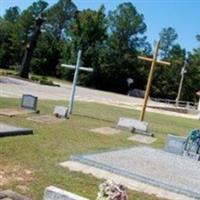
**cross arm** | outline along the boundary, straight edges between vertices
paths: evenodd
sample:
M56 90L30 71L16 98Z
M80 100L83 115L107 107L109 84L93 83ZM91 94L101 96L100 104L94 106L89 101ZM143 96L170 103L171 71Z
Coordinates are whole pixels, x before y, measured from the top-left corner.
M79 67L80 70L89 72L93 72L93 69L91 68L83 67ZM61 64L61 66L66 68L73 69L77 68L73 65Z
M153 58L150 58L142 56L138 56L138 60L139 59L151 62L153 61ZM170 66L172 64L169 62L165 61L161 61L157 60L156 63L164 65L166 65Z

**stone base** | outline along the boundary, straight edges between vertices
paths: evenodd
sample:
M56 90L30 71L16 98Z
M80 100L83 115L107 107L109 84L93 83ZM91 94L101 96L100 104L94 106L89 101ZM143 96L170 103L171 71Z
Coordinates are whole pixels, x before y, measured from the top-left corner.
M132 132L136 132L142 134L150 136L153 136L153 134L149 133L148 130L148 123L143 121L138 120L129 118L120 117L117 125L118 128L128 130Z
M44 194L44 200L90 200L86 198L85 198L69 192L58 188L53 186L50 186L46 188Z
M33 134L33 130L31 129L19 127L14 126L2 123L0 123L0 137L11 136L24 135Z
M53 113L56 117L61 118L66 118L67 117L68 107L60 106L56 106L54 109L54 113Z

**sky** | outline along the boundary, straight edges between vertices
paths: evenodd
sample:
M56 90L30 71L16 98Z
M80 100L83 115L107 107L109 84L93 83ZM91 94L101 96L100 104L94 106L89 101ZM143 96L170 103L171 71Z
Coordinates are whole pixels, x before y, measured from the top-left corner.
M98 9L103 3L107 11L114 10L120 3L127 2L132 2L136 8L138 12L143 14L145 22L147 25L147 31L146 33L148 41L152 44L159 39L159 34L163 27L173 27L178 34L178 38L177 42L181 44L182 47L189 51L200 46L200 43L197 41L195 36L200 33L200 0L73 0L79 10L90 8L91 9ZM4 16L5 10L12 6L18 6L22 10L28 7L35 0L0 0L0 16ZM46 0L51 6L58 1L56 0Z

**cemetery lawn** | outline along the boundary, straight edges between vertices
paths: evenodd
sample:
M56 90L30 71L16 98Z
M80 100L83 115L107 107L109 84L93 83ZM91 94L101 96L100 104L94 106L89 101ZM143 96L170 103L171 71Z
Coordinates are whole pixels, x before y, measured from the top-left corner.
M138 118L140 112L132 110L93 103L76 102L74 113L70 120L67 120L58 124L44 124L26 120L25 116L12 117L12 118L1 116L0 121L15 125L23 126L34 129L34 135L24 136L8 137L0 138L0 190L11 189L31 197L36 200L42 199L45 186L53 185L89 198L92 200L95 199L98 189L98 185L104 180L98 180L94 177L75 172L72 172L62 168L58 164L69 159L70 155L125 147L129 147L137 144L126 139L131 133L123 133L118 135L110 136L103 135L96 133L91 133L89 130L93 128L111 126L115 124L120 116ZM158 114L147 113L145 120L149 122L151 130L158 139L152 146L156 148L163 148L167 133L174 133L178 135L187 135L191 129L199 127L199 121ZM40 115L48 114L52 114L55 105L66 105L65 101L45 101L40 100L39 105ZM0 98L0 108L16 108L20 103L19 99ZM156 197L145 194L132 191L128 191L130 200L156 200Z

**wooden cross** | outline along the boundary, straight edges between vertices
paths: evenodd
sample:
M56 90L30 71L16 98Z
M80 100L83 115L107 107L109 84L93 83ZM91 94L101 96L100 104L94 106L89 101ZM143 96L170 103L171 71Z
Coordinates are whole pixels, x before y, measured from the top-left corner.
M151 62L151 68L149 73L148 80L145 93L144 102L142 110L140 116L140 121L143 121L144 119L145 112L146 108L149 95L151 86L152 84L153 75L155 70L156 63L164 65L171 65L171 63L164 61L158 61L157 58L160 44L160 40L159 42L157 42L154 52L153 58L144 57L142 56L138 56L139 59Z
M76 66L72 65L63 64L60 66L72 69L76 69L75 70L73 81L71 93L69 103L67 114L67 118L69 118L69 115L73 113L72 112L74 102L76 87L78 76L79 70L90 72L93 72L93 69L92 68L80 67L81 55L81 50L79 50L78 53L77 59Z

